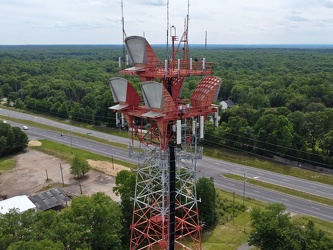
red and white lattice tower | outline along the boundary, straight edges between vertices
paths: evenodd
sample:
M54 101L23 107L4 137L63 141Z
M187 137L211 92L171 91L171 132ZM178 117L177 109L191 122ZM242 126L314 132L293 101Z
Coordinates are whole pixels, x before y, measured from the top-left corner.
M121 123L125 120L132 134L129 147L129 156L138 157L138 161L134 207L131 228L131 236L130 249L201 249L201 231L202 227L199 220L195 186L197 160L202 158L202 147L197 143L203 138L204 122L210 114L215 118L218 111L217 106L213 104L218 94L222 79L214 76L205 76L212 74L212 64L206 62L204 57L201 61L192 60L187 41L187 30L186 28L176 48L175 43L179 40L175 34L171 35L172 43L172 56L167 60L160 62L152 48L145 38L137 36L126 37L125 41L128 63L134 66L121 70L121 74L138 76L141 81L141 97L130 83L126 79L118 77L110 78L110 86L114 101L119 103L111 108L123 116ZM189 101L180 99L184 77L201 76L201 80L196 87Z

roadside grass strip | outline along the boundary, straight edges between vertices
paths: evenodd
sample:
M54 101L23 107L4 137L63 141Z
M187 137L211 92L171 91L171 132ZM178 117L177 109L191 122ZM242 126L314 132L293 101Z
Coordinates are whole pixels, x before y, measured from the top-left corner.
M305 199L324 204L331 206L333 206L333 200L322 197L312 194L304 192L281 186L261 181L247 178L246 182L256 186L260 186L261 187L270 189L284 193L301 198ZM224 177L244 182L244 177L239 175L233 174L228 174L230 173L221 175L224 176Z

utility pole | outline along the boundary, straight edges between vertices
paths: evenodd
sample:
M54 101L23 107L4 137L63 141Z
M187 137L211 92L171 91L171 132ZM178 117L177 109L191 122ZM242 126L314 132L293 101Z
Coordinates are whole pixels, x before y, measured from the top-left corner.
M244 205L245 196L246 182L246 175L247 171L244 171L243 187L243 207L245 204Z
M72 145L72 132L70 129L70 138L71 150L71 154L73 154Z
M235 209L235 205L234 207L235 203L235 192L233 192L233 217L232 215L233 219L233 223L234 221L235 213L234 215Z
M60 164L60 168L62 180L63 188L65 186L64 183L63 173L63 169L61 163Z

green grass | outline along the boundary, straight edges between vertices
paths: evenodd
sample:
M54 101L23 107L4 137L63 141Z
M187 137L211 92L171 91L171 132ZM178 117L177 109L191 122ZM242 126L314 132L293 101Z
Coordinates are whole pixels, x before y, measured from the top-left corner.
M69 162L73 159L75 155L79 155L82 159L88 160L89 159L94 160L98 160L103 161L112 162L112 159L108 157L97 154L83 150L75 148L70 148L72 147L44 139L39 141L42 143L42 146L31 147L32 149L37 150L64 160L68 162ZM113 163L125 166L130 168L134 168L137 167L133 164L119 160L115 159L113 159Z
M220 225L216 227L213 231L204 233L202 241L203 241L203 250L215 250L219 249L228 250L235 250L246 242L247 242L248 233L251 231L250 224L250 213L251 212L247 211L235 217L234 221L227 223L224 225Z
M252 207L258 207L264 209L267 205L265 203L248 198L244 201L247 208L246 211L238 215L233 221L231 216L229 221L223 225L218 225L214 230L207 232L203 233L203 250L236 250L240 246L244 244L247 240L248 235L251 230L250 221L250 212ZM218 190L219 195L230 200L233 200L233 194L222 190ZM235 195L235 203L242 204L244 198L240 195Z
M238 215L234 220L230 219L228 222L223 225L219 225L211 231L204 233L202 238L203 244L203 250L236 250L247 241L248 235L251 231L251 227L250 212L252 208L257 207L261 209L265 209L268 204L266 203L251 199L252 198L246 198L245 203L246 211ZM326 221L313 217L302 215L294 215L291 220L299 225L307 225L308 221L312 220L315 224L315 227L322 230L327 233L327 237L333 237L333 223ZM231 200L233 199L233 193L227 192L222 190L218 190L219 194L223 197ZM235 203L241 204L243 197L240 195L235 195Z
M15 156L7 156L9 157L0 158L0 174L5 171L11 170L12 169L16 166L17 160L16 161Z
M275 162L276 161L255 157L251 155L240 152L231 151L226 149L215 149L206 147L204 150L205 155L214 158L236 163L253 167L273 172L292 176L304 179L318 182L330 185L333 185L333 176L326 174L308 170L297 167Z
M315 227L318 229L320 229L327 233L329 237L333 237L333 223L326 221L313 217L302 215L296 215L292 217L292 221L298 224L299 225L307 225L308 223L308 221L312 221L315 223Z
M265 188L266 188L281 192L298 197L305 199L310 200L324 204L331 206L333 206L333 200L322 197L312 194L295 190L293 189L265 182L252 179L248 179L245 181L251 184ZM244 181L244 177L239 175L231 174L223 174L223 176L240 181Z

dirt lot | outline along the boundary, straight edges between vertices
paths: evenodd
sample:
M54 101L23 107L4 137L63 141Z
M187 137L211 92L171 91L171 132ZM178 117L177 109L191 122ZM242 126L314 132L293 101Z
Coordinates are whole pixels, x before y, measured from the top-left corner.
M62 180L61 167L65 186L63 190L70 195L75 196L80 194L82 188L82 193L88 195L98 192L103 192L110 196L113 200L118 201L119 199L112 191L116 174L121 170L127 168L119 165L106 162L88 160L88 163L96 170L92 170L87 173L87 177L81 181L81 190L79 183L69 172L69 164L57 158L34 150L28 149L27 152L16 156L17 164L15 168L0 175L0 193L8 195L10 197L23 194L32 195L53 187L63 187ZM37 146L39 142L33 141L29 143Z

